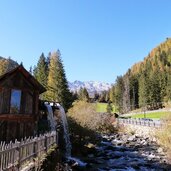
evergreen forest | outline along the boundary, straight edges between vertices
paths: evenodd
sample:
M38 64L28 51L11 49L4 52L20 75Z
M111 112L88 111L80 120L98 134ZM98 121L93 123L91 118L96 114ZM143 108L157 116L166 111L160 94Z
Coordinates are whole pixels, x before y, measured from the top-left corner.
M110 93L110 101L118 107L118 111L122 113L128 112L135 109L140 108L150 109L151 110L161 108L167 103L171 101L171 38L167 38L165 42L162 43L151 51L148 55L144 60L135 64L122 76L118 76L115 83L110 90L109 95Z

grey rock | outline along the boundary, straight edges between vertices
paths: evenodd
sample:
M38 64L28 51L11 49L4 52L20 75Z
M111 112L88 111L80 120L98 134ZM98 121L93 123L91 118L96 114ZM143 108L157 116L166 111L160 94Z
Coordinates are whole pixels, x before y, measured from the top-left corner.
M141 137L137 135L133 135L123 134L119 133L121 134L109 135L103 135L103 140L99 145L95 147L95 150L88 153L88 158L86 162L90 163L90 170L93 171L127 171L125 170L132 171L158 171L171 170L167 164L166 156L162 148L157 146L156 142L155 142L151 140L147 137Z

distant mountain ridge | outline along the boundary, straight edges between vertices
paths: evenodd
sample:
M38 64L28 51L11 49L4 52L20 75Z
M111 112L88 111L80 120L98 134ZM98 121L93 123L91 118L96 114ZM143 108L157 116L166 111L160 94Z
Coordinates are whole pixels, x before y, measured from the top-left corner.
M108 91L111 87L112 85L108 83L96 81L88 81L84 82L76 80L76 81L73 82L69 82L69 87L70 91L74 92L78 92L80 89L81 88L86 88L89 94L91 95L97 92L97 93L101 93L103 91Z

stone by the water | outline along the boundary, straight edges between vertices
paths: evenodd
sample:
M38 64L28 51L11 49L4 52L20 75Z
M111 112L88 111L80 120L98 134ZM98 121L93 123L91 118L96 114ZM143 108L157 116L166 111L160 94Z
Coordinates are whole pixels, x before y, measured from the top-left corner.
M162 147L158 147L157 143L153 140L151 140L148 138L141 137L137 135L132 135L124 134L120 133L120 134L109 135L105 135L104 134L103 139L99 145L95 147L93 145L93 149L90 154L87 155L87 160L85 155L83 158L87 163L88 171L143 171L171 171L171 166L168 162L166 156L163 151Z

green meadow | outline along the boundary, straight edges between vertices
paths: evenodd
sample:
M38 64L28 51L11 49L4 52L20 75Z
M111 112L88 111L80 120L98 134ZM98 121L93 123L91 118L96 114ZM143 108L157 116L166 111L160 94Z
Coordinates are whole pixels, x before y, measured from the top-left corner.
M96 111L100 113L104 113L108 111L106 109L108 104L106 103L96 103ZM113 105L112 104L113 109L112 113L116 112L115 106Z
M171 114L171 112L165 111L160 111L162 112L157 112L145 113L144 115L144 113L132 115L131 118L147 118L156 119L160 119L165 117L170 114Z

